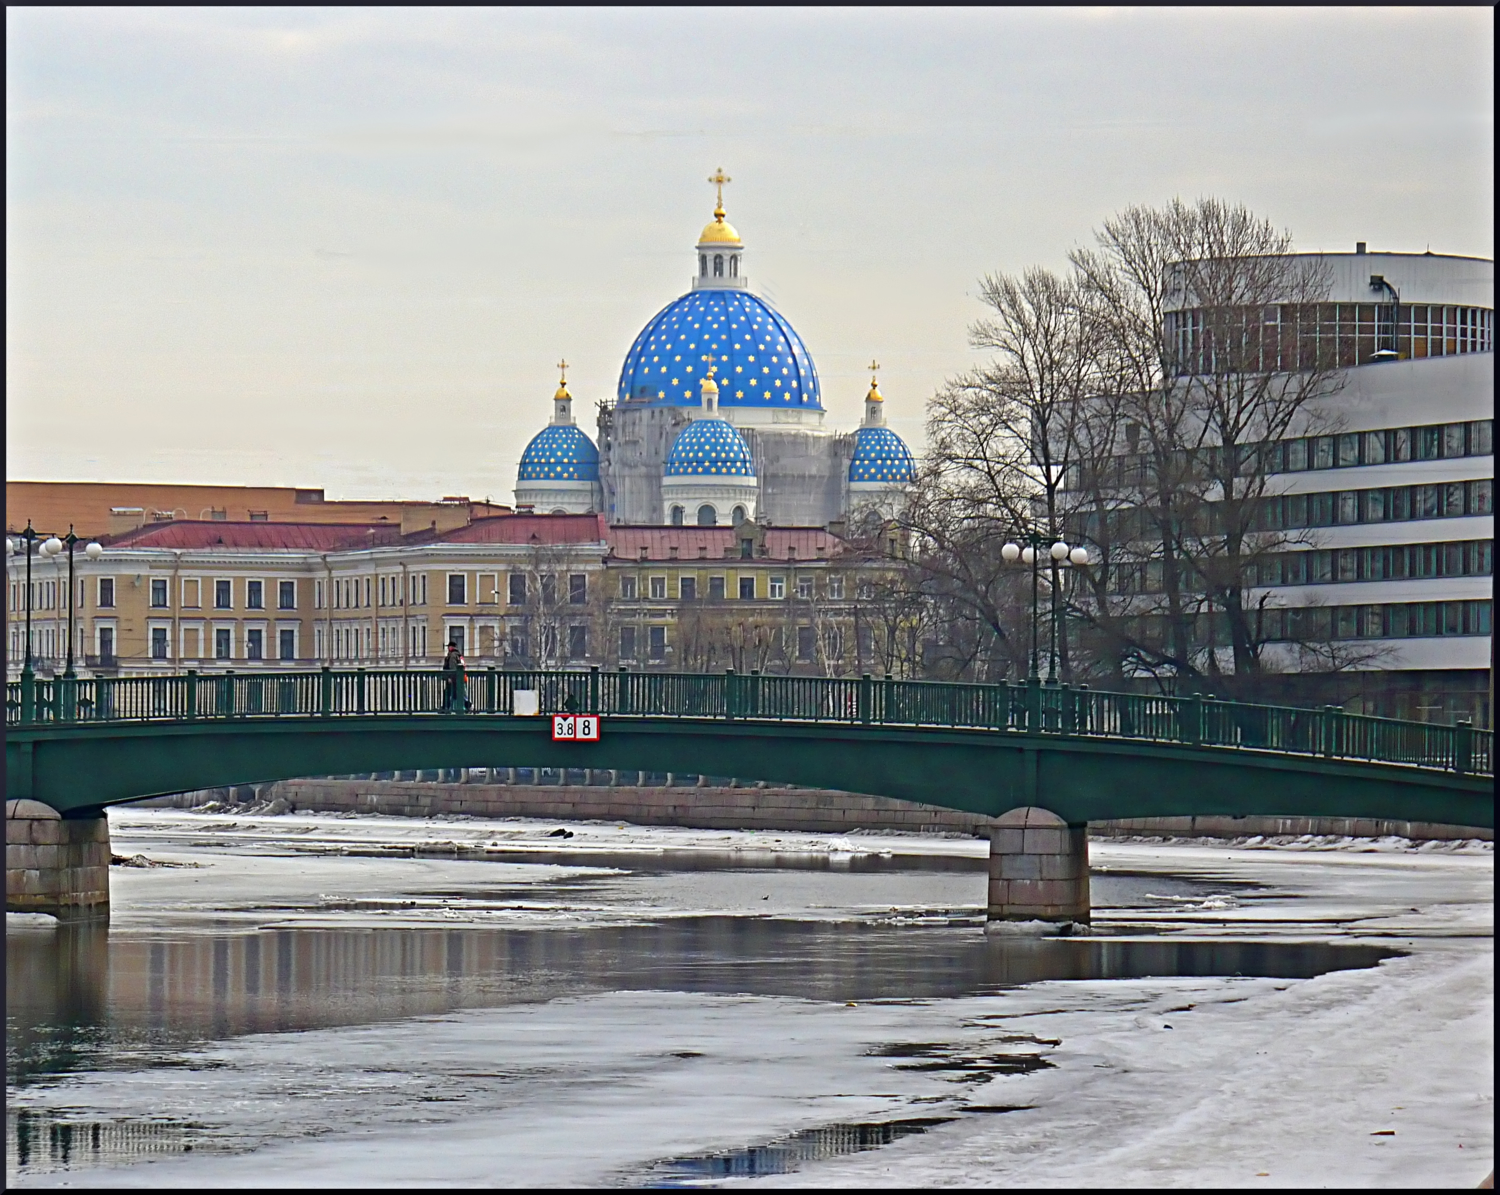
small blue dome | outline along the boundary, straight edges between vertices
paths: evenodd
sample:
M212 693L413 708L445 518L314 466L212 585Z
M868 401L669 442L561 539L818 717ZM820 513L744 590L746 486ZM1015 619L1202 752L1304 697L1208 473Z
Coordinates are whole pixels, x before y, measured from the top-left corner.
M716 476L755 477L753 463L748 446L737 430L726 421L719 419L699 419L691 423L679 434L666 459L664 473L668 477L691 476Z
M849 468L849 482L908 483L913 482L915 471L913 457L903 440L891 429L884 427L863 427L856 431L856 449Z
M619 400L665 406L698 406L699 383L707 368L702 358L712 352L716 360L720 408L746 407L822 410L819 384L812 358L791 324L762 298L744 291L705 289L684 294L659 312L638 335L625 359L617 390Z
M597 448L585 433L574 425L553 425L545 428L532 439L522 454L518 475L519 482L538 481L599 481Z

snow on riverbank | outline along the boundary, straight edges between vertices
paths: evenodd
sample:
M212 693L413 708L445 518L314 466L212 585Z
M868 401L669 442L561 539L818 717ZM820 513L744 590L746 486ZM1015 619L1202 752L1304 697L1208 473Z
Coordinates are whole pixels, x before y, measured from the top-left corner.
M1097 872L1136 878L1134 904L1101 913L1101 935L1380 942L1412 952L1371 969L1336 971L1312 979L1182 978L1052 981L952 999L843 1001L625 990L296 1032L254 1034L182 1048L169 1064L62 1073L10 1092L12 1105L82 1120L203 1124L195 1151L116 1167L22 1174L20 1185L200 1187L643 1185L666 1159L723 1153L820 1126L920 1117L955 1119L889 1145L750 1180L771 1186L1336 1187L1474 1186L1493 1166L1493 852L1487 848L1361 850L1102 841L1091 848ZM162 810L112 812L115 851L208 866L114 871L118 934L222 932L224 925L390 925L359 903L441 891L447 904L429 913L475 928L489 924L485 893L505 889L516 925L606 924L723 912L735 917L859 920L875 908L982 907L986 843L956 839L739 833L570 824L574 839L549 840L553 822L221 817ZM967 869L869 873L777 867L776 854L846 859L890 852L968 860ZM534 863L385 852L440 842L484 851L491 841L535 851ZM681 861L695 851L714 866L696 871ZM1184 877L1208 895L1172 895Z

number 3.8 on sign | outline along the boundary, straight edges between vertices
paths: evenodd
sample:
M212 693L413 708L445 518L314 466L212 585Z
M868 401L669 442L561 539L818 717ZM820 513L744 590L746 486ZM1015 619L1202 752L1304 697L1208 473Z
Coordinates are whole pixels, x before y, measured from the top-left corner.
M553 741L598 741L600 737L600 719L596 716L556 715L553 718L552 735Z

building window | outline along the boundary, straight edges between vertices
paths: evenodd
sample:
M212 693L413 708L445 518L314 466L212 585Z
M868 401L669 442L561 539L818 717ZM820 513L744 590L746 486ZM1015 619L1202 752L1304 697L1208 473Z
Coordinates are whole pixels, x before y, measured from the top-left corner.
M466 574L449 574L447 581L447 602L450 606L466 604Z
M246 608L255 610L264 609L263 593L264 589L263 582L258 580L247 581L247 595Z
M655 625L648 628L648 645L649 659L653 661L664 661L666 652L666 626Z
M278 583L278 608L284 610L296 609L296 582L284 580Z
M814 595L814 581L811 575L799 575L796 580L797 588L797 597L802 600L811 600Z
M284 660L292 660L296 658L296 633L294 629L288 628L278 630L278 658Z
M269 512L264 510L252 510L248 512L250 522L269 522Z
M755 600L755 580L754 576L742 576L738 578L738 595L740 600Z
M447 628L446 644L456 647L460 654L464 654L466 650L465 635L465 628L461 626L451 626Z
M108 667L114 663L114 627L99 627L98 632L98 646L101 665Z
M709 577L709 599L721 601L725 599L726 593L726 578L721 575Z
M510 605L525 605L527 601L527 579L524 573L510 573L508 580L508 601Z
M232 631L227 628L216 628L214 634L214 655L216 659L225 660L232 658Z
M324 584L322 580L315 581L314 606L317 610L324 608L325 601Z
M815 628L808 626L798 626L797 631L797 657L799 661L809 661L813 659L816 651L816 643Z
M636 656L636 646L637 628L633 626L625 626L620 628L619 647L619 659L624 660L634 660Z
M666 586L667 578L663 575L654 575L649 578L649 591L651 600L666 600Z
M587 601L587 576L583 574L569 574L569 603L575 605L584 605Z
M567 652L569 660L580 660L587 657L587 625L570 625L568 629Z
M556 577L552 574L543 574L540 579L540 597L543 605L549 607L554 606L557 601L557 594Z
M216 580L215 585L215 596L214 605L216 609L232 609L232 582L228 580Z
M672 526L683 526L685 513L683 507L679 505L673 505L670 511L670 522Z
M696 577L685 575L679 579L679 596L681 601L686 602L696 600Z
M153 608L166 608L168 604L168 583L166 579L152 579L150 583L150 603Z
M264 659L264 631L260 629L248 629L246 633L246 660L258 661Z
M697 514L697 525L701 527L708 527L715 526L717 521L715 508L711 505L705 504L699 507Z
M715 254L713 261L713 271L714 277L722 277L724 273L724 259L722 254Z
M750 538L741 538L739 544L741 559L752 559L754 554L754 540Z
M827 593L830 600L843 600L845 595L845 578L840 575L830 575L827 580Z
M824 649L827 658L832 661L841 660L843 655L843 637L841 628L834 626L824 627Z
M152 627L151 632L151 655L153 659L163 660L168 658L168 641L169 629L165 627Z
M115 583L113 577L100 577L98 581L98 608L113 608L115 604Z
M621 600L637 600L637 578L633 576L625 576L620 578L619 585L619 595Z
M776 576L772 575L769 580L769 591L768 596L774 600L784 599L786 595L786 578L783 576Z

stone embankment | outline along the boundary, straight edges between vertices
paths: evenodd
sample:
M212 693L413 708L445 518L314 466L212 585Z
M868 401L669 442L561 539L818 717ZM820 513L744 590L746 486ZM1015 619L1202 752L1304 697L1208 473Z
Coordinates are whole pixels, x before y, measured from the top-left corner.
M213 801L226 805L278 805L278 811L354 812L417 817L457 814L491 818L524 817L579 821L598 820L711 829L767 829L828 833L870 830L989 836L993 822L988 817L889 798L818 789L706 782L703 777L675 778L664 784L622 783L607 773L579 778L593 783L528 783L511 779L526 769L452 769L440 779L425 773L422 779L356 778L303 779L186 793L148 803L191 808ZM1216 816L1136 819L1089 823L1093 837L1296 837L1308 835L1373 838L1392 836L1422 840L1493 839L1493 830L1406 821L1342 818Z

